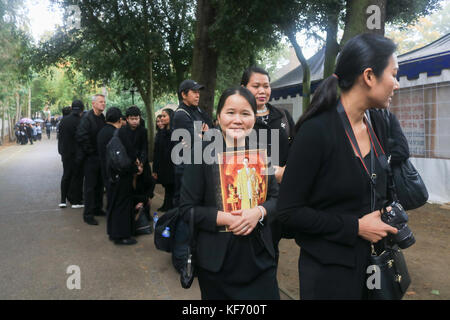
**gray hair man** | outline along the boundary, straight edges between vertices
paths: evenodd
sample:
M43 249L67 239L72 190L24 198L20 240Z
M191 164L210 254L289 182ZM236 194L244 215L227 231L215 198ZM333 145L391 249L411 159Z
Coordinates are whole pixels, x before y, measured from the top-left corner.
M103 208L103 181L97 143L97 134L102 129L105 124L105 119L103 112L106 106L105 96L101 94L96 94L92 99L92 109L83 116L78 127L76 135L76 139L82 151L83 155L82 159L84 168L84 209L83 218L85 223L92 225L99 225L94 216L99 215L105 215Z

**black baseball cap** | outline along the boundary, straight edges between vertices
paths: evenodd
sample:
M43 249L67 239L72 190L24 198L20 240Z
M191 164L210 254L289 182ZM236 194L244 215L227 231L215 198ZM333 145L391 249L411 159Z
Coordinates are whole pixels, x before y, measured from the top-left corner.
M82 101L78 100L74 100L72 103L71 108L73 113L74 112L82 112L84 110L84 106Z
M200 84L199 85L196 81L189 79L182 81L179 87L178 93L181 93L182 91L189 90L199 90L204 88L204 86Z

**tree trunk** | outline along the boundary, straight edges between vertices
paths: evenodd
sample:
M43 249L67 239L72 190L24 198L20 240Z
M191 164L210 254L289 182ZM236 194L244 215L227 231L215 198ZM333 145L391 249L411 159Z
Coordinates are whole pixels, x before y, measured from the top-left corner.
M199 106L212 117L212 113L214 105L214 101L218 60L218 54L212 45L212 41L209 36L209 28L214 22L216 14L214 9L211 4L211 0L198 0L197 5L196 18L197 18L193 53L192 72L192 79L205 86L205 87L201 92Z
M3 145L5 140L4 141L4 136L5 120L5 107L4 102L3 104L1 100L0 103L1 108L2 106L2 123L1 134L0 145Z
M27 117L30 118L31 118L31 85L28 89L28 104Z
M154 161L153 160L154 143L155 127L154 117L153 94L153 79L152 60L150 60L149 75L149 82L147 82L147 88L144 88L143 84L136 79L135 83L137 87L145 106L147 118L146 121L147 132L148 146L147 144L148 150L147 154L150 162Z
M15 131L15 123L11 117L11 113L8 109L8 113L9 129L9 142L12 142L16 140ZM14 132L13 130L14 127Z
M351 38L359 34L368 32L369 33L376 33L384 35L385 28L386 6L386 0L348 0L346 6L346 13L344 34L341 43L341 47ZM375 11L367 12L368 7L373 5L376 6ZM380 25L374 27L374 23Z
M335 12L335 13L328 15L327 24L327 30L326 43L324 65L324 70L323 77L324 79L328 77L334 73L335 68L336 58L340 48L337 39L338 21L338 17L339 11Z
M285 31L290 41L294 48L296 55L300 62L302 67L303 72L302 89L302 113L304 113L308 107L310 103L311 83L310 69L306 59L303 54L300 46L299 46L295 37L295 31Z
M18 92L16 92L16 117L15 122L19 121L21 118L21 111L20 100L20 96Z

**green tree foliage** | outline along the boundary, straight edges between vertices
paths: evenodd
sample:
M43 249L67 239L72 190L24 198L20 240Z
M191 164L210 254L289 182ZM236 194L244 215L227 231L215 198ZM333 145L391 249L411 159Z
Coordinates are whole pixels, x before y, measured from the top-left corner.
M192 37L192 3L179 0L144 0L140 1L122 0L105 0L99 1L81 0L77 2L81 15L81 29L67 30L60 29L50 40L41 44L35 60L37 66L44 67L54 62L68 61L77 69L82 71L88 79L107 84L114 78L124 85L136 87L144 103L148 122L153 124L153 97L175 89L176 85L186 74L191 58L190 52ZM72 1L66 0L57 1L64 9L72 5ZM153 145L153 126L149 126L149 146ZM151 160L153 147L149 148Z
M27 91L26 88L30 73L29 71L30 67L29 59L31 51L31 43L30 38L23 30L18 27L23 21L23 17L18 13L23 1L0 0L0 116L3 129L5 121L9 121L9 128L13 125L18 118L25 114L26 107L25 104L21 105L21 101L25 101L24 97ZM4 140L4 130L2 129L1 136L1 140ZM11 141L13 137L11 129L9 135Z
M450 1L447 1L442 4L442 9L426 17L422 17L417 21L399 28L395 25L391 24L386 27L386 35L394 40L398 44L398 48L397 48L399 55L424 46L449 33L450 33Z

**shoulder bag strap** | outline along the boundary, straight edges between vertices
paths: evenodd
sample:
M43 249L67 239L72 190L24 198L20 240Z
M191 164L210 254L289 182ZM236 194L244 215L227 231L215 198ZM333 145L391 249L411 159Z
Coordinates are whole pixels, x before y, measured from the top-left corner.
M192 120L192 117L189 112L182 108L178 108L174 111L176 112L181 111L187 114L190 119Z

